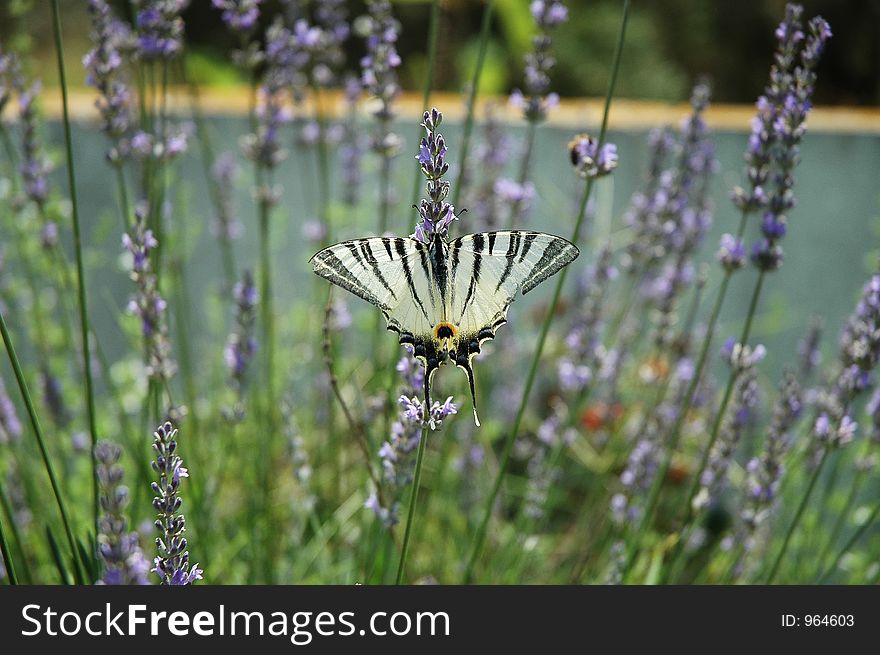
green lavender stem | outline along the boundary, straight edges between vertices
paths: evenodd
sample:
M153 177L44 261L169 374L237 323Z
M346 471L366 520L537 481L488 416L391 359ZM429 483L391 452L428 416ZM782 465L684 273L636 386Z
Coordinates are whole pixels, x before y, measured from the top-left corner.
M25 405L40 452L61 517L68 542L76 567L78 577L84 582L85 578L77 553L77 548L68 514L57 478L48 453L39 420L18 358L9 333L5 319L0 312L0 331L23 401Z
M831 564L819 578L817 584L824 583L837 568L841 560L857 541L862 537L869 527L873 525L880 513L880 501L874 507L867 519L852 535L841 549ZM874 584L871 581L867 584Z
M685 395L682 407L679 411L668 438L665 455L650 487L644 511L629 546L622 570L622 579L625 583L643 536L652 518L658 502L662 483L666 476L677 448L684 422L692 406L693 397L708 359L708 352L713 338L714 332L733 272L728 269L723 276L713 308L706 328L706 332L693 375ZM747 213L742 212L736 238L741 238L745 230Z
M7 541L5 532L3 526L3 521L0 521L0 554L2 556L7 578L10 585L17 585L18 583L13 557ZM0 484L0 502L1 500L5 511L8 505L1 481ZM7 511L5 513L11 528L14 526L14 520Z
M564 267L559 273L554 293L544 319L525 383L520 403L511 430L508 434L502 452L498 472L486 503L482 519L477 531L472 551L466 566L463 578L464 583L469 583L473 578L475 564L482 550L493 508L508 468L511 452L520 429L550 325L556 310L566 278L568 269ZM602 123L598 139L599 147L604 143L607 127L611 101L614 93L625 36L630 4L629 0L624 0L621 23L608 87L605 99ZM575 225L571 239L574 244L578 242L586 213L586 209L593 186L594 178L589 178L586 182L577 213Z
M18 546L18 550L20 557L17 561L21 565L22 579L27 584L32 584L33 580L28 561L27 555L24 544L10 503L3 486L2 480L0 480L0 504L4 515L9 524L10 532L12 538ZM11 562L11 559L6 560Z
M96 411L95 407L89 338L89 327L81 237L74 164L67 91L64 63L59 4L58 0L52 0L53 29L63 106L63 123L73 230L73 235L77 276L80 329L84 365L85 391L92 457L94 525L96 536L98 532L99 506L99 492L97 474L97 465L93 453L97 440ZM71 533L65 519L65 526L75 554Z
M739 377L739 371L735 369L730 373L720 407L715 417L709 441L703 451L699 466L696 471L686 499L683 526L688 526L693 517L693 501L699 490L702 477L710 458L712 450L717 441L726 411L733 394L736 382ZM766 272L762 270L759 274L754 288L747 315L740 341L743 345L747 344ZM677 543L670 561L670 567L683 551L686 538L680 538Z
M800 521L827 457L829 450L826 446L822 452L821 457L811 477L806 490L797 509L794 517L786 533L781 546L768 575L765 584L771 584L775 578L782 560L786 552L792 536Z
M485 61L489 40L491 21L494 5L494 0L488 0L484 10L481 24L479 48L476 64L468 95L466 115L463 128L462 144L460 150L460 157L461 165L453 194L452 205L457 206L466 179L468 158L474 121L475 105L479 84ZM424 106L427 107L427 101Z
M406 526L401 549L401 553L396 576L396 584L400 585L403 581L408 550L420 483L421 472L429 429L428 423L424 422L422 427L414 473ZM430 410L426 403L425 411L429 412Z
M219 215L222 210L222 203L217 182L211 173L216 159L210 130L207 125L203 114L197 85L191 81L187 81L190 105L199 145L203 172L215 211ZM236 279L236 270L234 254L229 240L225 238L218 238L224 275L226 289L233 289ZM186 78L185 67L182 74Z

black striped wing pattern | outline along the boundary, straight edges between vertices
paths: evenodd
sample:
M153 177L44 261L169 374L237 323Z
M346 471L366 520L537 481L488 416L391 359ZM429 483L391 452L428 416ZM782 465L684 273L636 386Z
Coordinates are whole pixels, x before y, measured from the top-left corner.
M438 236L429 244L406 238L367 238L341 242L319 252L311 259L315 273L377 306L385 315L388 329L398 333L400 343L411 346L415 355L425 366L425 399L429 402L432 377L438 366L448 361L463 369L467 375L474 404L474 420L479 425L476 409L473 360L486 340L495 338L496 329L507 321L507 311L519 290L525 294L578 257L578 249L565 239L544 233L524 231L501 231L467 235L449 242Z

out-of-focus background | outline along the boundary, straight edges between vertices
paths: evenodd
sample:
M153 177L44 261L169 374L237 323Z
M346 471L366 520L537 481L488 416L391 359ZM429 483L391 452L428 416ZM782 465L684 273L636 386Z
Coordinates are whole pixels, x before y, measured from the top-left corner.
M630 22L617 89L617 97L685 101L695 77L706 74L712 81L716 102L751 103L765 83L768 58L774 47L773 31L784 11L785 0L638 0ZM805 0L805 15L821 14L833 26L834 38L818 69L821 82L815 96L816 104L871 106L880 102L880 2L876 0ZM554 34L553 90L565 97L604 95L620 12L618 0L571 0L569 18ZM481 94L503 94L522 83L522 59L530 47L534 27L527 0L498 0L480 90ZM193 0L185 12L187 70L194 80L202 84L229 86L243 81L228 52L238 44L208 0ZM477 54L483 3L476 0L447 0L442 3L434 90L460 92L468 83ZM46 3L33 0L5 0L0 6L0 38L18 51L33 50L41 77L50 85L56 77L51 48L51 24ZM395 0L392 4L402 27L398 48L402 61L400 75L404 90L421 89L426 70L427 32L432 3L426 0ZM83 84L81 57L88 49L88 10L85 2L65 0L63 8L70 84ZM280 9L278 1L266 0L261 18L265 26ZM356 62L363 48L362 39L348 40L349 62ZM351 2L351 15L364 14L364 2ZM128 2L116 1L119 16L131 11Z
M828 329L835 334L867 272L876 267L880 114L872 109L880 96L880 1L816 0L804 2L805 16L820 14L831 23L834 35L819 65L816 104L795 191L799 202L786 243L786 265L776 278L756 325L756 336L770 347L770 370L777 370L795 355L796 343L812 313L830 316ZM631 16L610 122L610 138L618 144L622 161L612 184L599 191L594 245L607 238L622 246L621 217L643 174L648 129L683 119L691 84L704 76L712 82L713 98L707 121L715 130L720 170L713 183L715 214L713 230L704 247L703 260L711 262L719 234L732 230L738 217L727 196L741 179L743 151L755 97L763 91L775 43L773 32L785 10L784 0L640 0ZM552 112L537 142L535 181L539 202L531 217L532 227L566 235L579 181L569 171L564 146L575 130L596 130L620 17L618 0L572 0L568 19L553 32L552 90L562 96L562 106ZM217 152L238 150L238 136L246 132L247 82L229 55L238 45L209 0L194 0L184 12L186 35L185 67L190 80L198 84L217 139ZM451 119L445 130L450 143L453 169L461 135L455 120L464 113L465 91L476 61L483 4L474 0L450 0L441 3L437 57L431 98ZM530 49L534 26L527 0L497 0L478 97L504 104L506 94L522 84L523 58ZM397 104L402 114L395 130L405 141L402 153L414 152L426 67L431 1L402 0L391 3L401 26L398 47L402 62L399 72L404 96ZM291 156L278 172L291 194L305 194L301 215L279 223L275 265L304 285L312 278L307 261L313 247L302 239L302 224L316 215L316 175L311 157ZM95 244L101 243L108 261L119 251L114 226L112 186L106 184L102 138L91 125L75 138L78 160L82 162L83 201ZM13 0L0 7L0 34L15 50L33 53L31 64L50 89L56 80L49 9L31 0ZM86 3L65 2L63 15L69 83L75 88L74 106L80 119L95 119L93 90L85 86L81 59L90 46ZM210 232L194 226L207 224L211 217L194 215L190 234L195 260L191 275L197 298L214 285L219 270ZM126 280L119 278L94 307L98 325L110 325L129 292ZM191 198L209 197L196 156L184 160L179 193ZM361 214L336 218L345 238L372 231L375 219ZM721 317L737 325L747 301L749 284L743 284ZM525 131L518 110L504 110L516 157ZM394 172L400 198L408 197L413 172L403 163ZM398 208L391 220L394 231L408 234L416 217ZM347 39L347 61L353 71L364 50L363 38ZM262 4L261 27L265 27L284 7L269 0ZM249 259L256 256L256 233L247 230L239 246ZM241 213L249 211L248 179L240 179ZM121 333L107 331L109 352L126 343ZM185 90L170 96L184 113L188 112ZM46 93L46 110L57 112L57 93ZM282 305L292 301L296 288L280 288ZM362 2L349 3L352 17L366 13ZM115 2L118 15L130 15L129 2Z

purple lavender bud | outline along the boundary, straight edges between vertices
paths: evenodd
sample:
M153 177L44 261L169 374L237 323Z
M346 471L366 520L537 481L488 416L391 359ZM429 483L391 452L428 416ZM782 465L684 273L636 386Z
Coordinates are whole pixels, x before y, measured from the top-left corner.
M754 364L749 364L737 379L733 401L725 417L717 440L710 453L709 459L700 481L701 487L693 501L694 509L703 510L715 504L727 483L727 474L740 441L754 409L758 402L758 389Z
M435 108L429 112L424 112L422 124L426 131L426 136L421 139L418 153L415 157L418 161L422 172L427 179L427 193L430 198L421 200L418 207L421 220L416 226L413 237L428 244L436 233L445 239L450 223L457 218L453 207L445 201L449 191L449 183L441 178L448 172L449 166L445 159L448 150L443 137L437 130L442 122L442 114Z
M716 256L724 269L728 271L737 270L743 266L745 261L745 247L742 240L735 237L731 234L723 234L720 240L720 246Z
M226 152L216 159L212 171L218 196L217 213L212 224L212 234L221 241L230 242L240 238L243 231L243 225L237 220L234 204L234 196L235 180L238 174L238 168L236 159L232 153Z
M345 82L345 95L347 107L347 116L339 150L339 157L342 170L342 185L343 201L349 205L355 205L358 198L361 182L361 162L366 145L362 130L358 129L357 120L357 106L362 90L361 81L356 76L350 76Z
M754 347L737 343L731 338L726 340L722 350L722 354L726 362L736 371L745 371L756 366L766 355L766 348L760 344Z
M381 123L388 123L394 116L391 105L400 92L396 69L400 66L401 60L396 49L396 43L401 24L393 16L391 3L386 0L369 0L367 4L368 14L362 18L356 28L360 35L366 39L367 55L360 61L362 72L361 76L365 92L379 100L379 105L374 114Z
M760 227L765 238L754 245L751 260L760 271L768 272L778 269L782 262L782 251L777 242L786 234L786 213L794 207L794 170L799 160L799 144L806 130L805 121L812 105L811 101L816 79L814 71L825 42L831 35L827 23L818 17L809 22L809 36L805 35L801 21L803 7L790 3L786 8L786 17L775 32L778 44L770 72L770 81L757 103L757 113L752 123L752 131L746 153L746 175L751 191L736 188L733 195L734 203L746 214L766 207Z
M775 271L780 267L783 260L783 252L781 246L772 242L767 239L761 239L753 244L751 255L751 261L759 270L766 271Z

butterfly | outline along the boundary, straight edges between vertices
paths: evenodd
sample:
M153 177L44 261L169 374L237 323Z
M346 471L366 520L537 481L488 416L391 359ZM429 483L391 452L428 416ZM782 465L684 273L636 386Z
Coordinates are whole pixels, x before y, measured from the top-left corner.
M427 243L413 238L391 237L362 238L341 242L319 251L310 259L315 273L379 308L387 320L387 329L398 334L399 344L411 347L414 356L425 366L424 387L426 408L430 406L430 386L433 375L441 364L451 362L466 373L471 393L475 424L480 425L477 411L473 363L484 342L495 338L496 330L507 321L507 312L518 291L525 294L572 262L579 254L577 247L565 239L545 233L515 230L471 234L449 241L443 232L434 232Z

